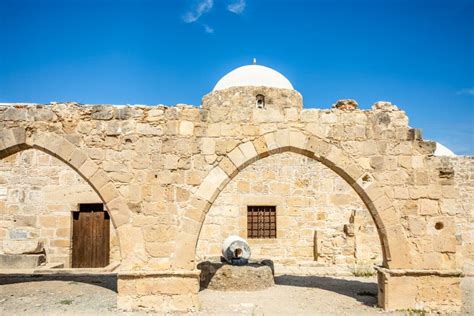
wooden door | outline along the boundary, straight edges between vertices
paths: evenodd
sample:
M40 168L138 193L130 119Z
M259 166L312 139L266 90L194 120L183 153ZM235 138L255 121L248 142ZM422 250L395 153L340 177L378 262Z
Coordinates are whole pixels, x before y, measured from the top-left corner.
M108 213L103 210L103 204L80 204L79 212L73 212L73 219L72 258L72 268L91 268L104 267L109 264L109 246L110 224L110 219Z

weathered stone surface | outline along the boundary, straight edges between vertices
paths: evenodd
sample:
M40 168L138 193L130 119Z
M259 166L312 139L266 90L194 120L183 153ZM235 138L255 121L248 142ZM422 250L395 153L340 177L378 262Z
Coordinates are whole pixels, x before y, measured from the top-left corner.
M338 100L334 105L333 103L332 108L338 109L341 110L354 110L358 108L358 104L355 100L351 99L340 99L342 100Z
M71 233L72 225L71 211L77 210L79 203L102 203L102 201L92 188L78 173L56 158L39 150L31 149L16 154L9 160L4 160L0 166L0 177L5 179L4 183L0 184L0 211L2 211L4 223L10 223L6 230L0 223L0 253L9 254L40 253L46 252L48 262L58 262L69 268L71 261ZM111 261L117 261L120 257L117 237L112 224L111 226ZM88 179L99 167L91 161L87 161L79 170ZM113 213L115 211L115 204L111 204ZM71 146L70 153L75 149ZM116 220L122 217L117 215ZM63 154L66 149L62 148ZM1 194L4 189L5 195Z
M36 268L42 264L46 262L46 256L43 254L26 254L28 255L22 254L0 254L0 269L32 269Z
M70 264L71 213L81 203L104 203L121 240L111 236L111 248L116 254L120 243L122 262L120 269L138 271L171 269L172 273L195 268L197 243L205 255L213 252L222 232L246 235L246 206L251 205L275 205L277 209L277 239L252 240L255 251L264 257L279 249L282 257L313 260L316 248L318 264L347 266L373 260L363 255L374 253L373 245L383 246L384 266L394 269L473 269L472 206L472 158L441 158L433 156L436 143L422 140L419 132L409 126L406 114L388 102L377 102L371 110L357 110L353 102L339 102L339 109L310 109L302 111L302 97L297 91L262 87L236 87L210 93L204 97L202 106L133 106L83 105L75 103L53 103L46 105L0 104L0 210L3 216L0 222L0 253L5 242L44 240L48 259ZM136 307L154 305L170 310L195 306L195 293L168 294L159 292L149 295L144 283L137 295L136 281L127 291L134 292L122 299L119 292L119 303ZM417 289L423 294L410 303L415 308L420 301L456 308L455 299L450 303L437 296L434 285L429 282ZM303 165L291 165L291 160L279 159L264 172L252 168L268 157L283 157L289 152L302 157ZM255 107L257 94L265 95L265 109ZM320 173L315 161L325 164L326 171ZM29 154L31 148L43 150L43 154ZM397 295L397 291L389 291L387 300ZM354 225L354 237L351 232L350 225ZM219 196L228 200L219 202Z
M10 234L10 240L3 240L3 248L2 250L4 254L11 255L30 254L34 254L43 252L43 243L36 240L25 240L25 238L20 238L23 240L14 240L18 238L11 238Z
M297 264L314 260L314 231L319 230L320 249L318 259L320 265L333 265L337 258L339 266L351 269L354 263L381 264L382 256L376 228L362 201L348 184L331 170L315 160L291 152L287 152L262 159L244 169L233 178L220 194L208 211L198 240L197 257L201 260L207 260L220 255L222 241L231 234L238 235L248 240L254 258L265 258L270 257L276 262ZM277 205L277 238L272 240L247 239L247 205ZM356 211L357 224L352 227L352 236L348 236L344 229L345 225L349 225L353 211ZM333 243L334 239L340 241L337 245Z
M373 104L372 108L376 110L380 110L391 111L398 110L398 107L394 105L390 102L384 101L378 101Z
M204 262L199 264L198 268L201 270L201 287L206 288L223 291L252 291L265 289L274 285L274 281L272 269L269 265L265 265L260 263L252 263L242 266L236 266L223 263L218 263Z

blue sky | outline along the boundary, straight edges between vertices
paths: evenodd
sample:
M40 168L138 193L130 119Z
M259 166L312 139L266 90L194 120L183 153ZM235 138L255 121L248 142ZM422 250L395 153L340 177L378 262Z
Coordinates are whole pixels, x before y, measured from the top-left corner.
M411 126L421 128L425 138L437 140L460 154L474 155L474 1L458 0L365 0L212 0L0 0L0 102L24 102L77 101L83 103L145 104L168 104L185 103L199 105L202 96L211 91L218 79L234 68L251 62L252 58L283 73L303 95L306 108L329 108L337 99L353 98L365 109L376 101L387 99L409 113Z

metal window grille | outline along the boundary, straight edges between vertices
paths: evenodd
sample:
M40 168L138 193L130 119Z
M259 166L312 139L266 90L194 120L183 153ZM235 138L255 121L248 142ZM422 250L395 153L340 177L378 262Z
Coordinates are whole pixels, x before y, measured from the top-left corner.
M276 238L276 206L248 206L247 221L247 238Z

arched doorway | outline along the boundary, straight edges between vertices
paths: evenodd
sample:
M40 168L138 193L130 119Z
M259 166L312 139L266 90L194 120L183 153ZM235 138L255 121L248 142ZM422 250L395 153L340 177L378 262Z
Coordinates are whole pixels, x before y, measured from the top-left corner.
M134 241L134 243L126 242L131 229L129 222L130 215L130 211L124 200L120 196L114 184L109 178L105 172L79 148L73 144L57 134L37 131L28 134L24 128L17 127L3 130L0 134L0 160L27 149L33 148L55 157L76 172L92 189L98 196L102 202L110 217L112 225L117 232L117 241L119 246L121 262L123 267L124 260L135 258L143 247L140 240Z
M1 252L7 254L39 253L42 261L44 257L49 267L82 267L87 268L104 267L112 263L120 263L120 252L116 230L110 222L110 217L100 197L86 181L73 169L57 158L40 150L32 148L20 151L0 160L0 198L3 227ZM24 256L26 260L13 262L12 269L31 263L31 256Z
M304 267L305 272L324 273L331 271L335 273L374 273L373 264L381 264L382 255L376 227L367 209L355 191L336 173L316 160L294 152L289 151L281 153L277 153L256 161L238 173L221 192L210 208L201 230L197 248L197 262L220 257L221 242L229 235L239 235L249 241L253 258L272 259L277 269ZM253 208L259 210L261 214L254 214Z
M195 193L189 206L184 212L180 229L181 233L176 248L173 264L175 268L192 269L196 266L195 256L200 232L209 210L221 192L236 175L252 163L265 157L279 153L290 152L300 154L320 162L346 181L349 186L355 191L367 208L376 226L381 246L383 258L383 267L389 268L394 267L400 268L409 266L411 261L409 247L398 216L392 206L391 198L384 188L378 185L376 179L371 176L370 171L361 167L356 160L335 145L316 136L293 130L279 130L261 136L253 140L242 143L236 147L224 157L220 161L208 174ZM384 278L378 278L379 292L379 305L385 306Z

